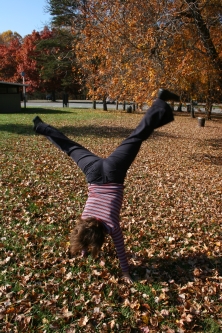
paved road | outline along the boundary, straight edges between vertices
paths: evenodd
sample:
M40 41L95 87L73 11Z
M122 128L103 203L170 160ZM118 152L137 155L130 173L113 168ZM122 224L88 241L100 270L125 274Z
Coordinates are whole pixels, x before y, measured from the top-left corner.
M26 102L26 106L29 107L55 107L62 108L63 106L63 105L62 101L58 100L57 102L47 101L44 100L32 101L31 100ZM71 108L91 108L93 107L93 103L90 101L69 101L69 102L68 106ZM113 104L107 104L108 111L110 109L115 109L117 105ZM96 108L99 109L103 109L103 104L101 103L96 103ZM119 110L122 110L123 107L121 103L119 106ZM24 106L24 105L23 101L21 105ZM129 104L126 104L126 108L128 105Z
M55 102L43 100L39 100L31 101L31 100L26 102L26 106L29 107L54 107L63 108L63 104L61 100L59 100ZM82 100L84 101L78 100L80 101L69 101L68 107L73 108L86 108L88 109L93 107L92 101L88 101ZM212 113L222 114L222 106L221 106L217 109L213 109ZM108 111L109 110L111 110L116 109L116 105L114 104L107 104ZM96 108L99 109L103 109L103 104L98 102L96 104ZM119 111L123 110L123 105L119 103ZM147 110L148 106L144 103L143 110L143 111ZM182 111L186 112L188 107L184 106L183 105ZM200 107L200 109L204 114L205 112L204 107ZM24 106L24 102L22 102L20 106ZM131 104L126 104L126 109L129 105ZM194 107L196 112L198 107Z

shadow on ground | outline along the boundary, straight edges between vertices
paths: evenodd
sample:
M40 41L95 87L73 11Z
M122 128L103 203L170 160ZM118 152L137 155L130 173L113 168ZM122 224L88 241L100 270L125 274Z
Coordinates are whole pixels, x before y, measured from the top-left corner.
M20 114L18 115L26 114L30 114L30 115L39 113L44 114L66 114L73 113L73 110L70 110L70 112L66 110L67 111L61 111L60 109L56 108L51 109L47 108L48 109L40 107L38 108L31 108L21 109L21 112L6 112L8 113L1 112L1 114Z
M162 282L168 282L172 281L174 283L183 285L189 282L193 281L197 278L203 281L213 278L215 275L215 271L216 269L220 277L222 274L222 256L208 258L205 254L199 253L189 256L185 257L181 256L175 259L173 258L164 258L164 259L155 257L149 260L143 259L142 265L137 267L132 270L138 271L138 275L142 276L151 281ZM143 267L146 265L147 269Z
M93 125L91 126L83 126L79 127L69 126L57 127L58 130L62 132L67 136L69 137L74 135L77 136L93 136L107 138L124 138L126 137L130 134L133 129L127 129L122 127L106 126L97 126ZM17 124L9 123L11 124L6 124L0 125L0 131L5 131L11 133L23 135L35 135L32 124L28 125Z
M134 128L125 128L121 126L98 126L94 124L93 125L83 126L57 126L56 128L67 136L93 136L105 138L117 138L123 139L130 135ZM35 135L32 123L28 125L8 123L10 124L6 124L0 125L0 131L5 131L11 133L19 134L24 135ZM178 139L178 135L170 134L166 132L156 130L151 136L152 138L165 137L174 139Z
M220 139L206 139L202 145L206 147L210 147L211 149L211 153L199 153L191 154L190 157L194 162L198 162L203 164L207 164L222 165L222 155L217 153L222 152L222 140Z
M213 150L218 150L222 149L222 140L220 139L207 139L206 141L208 145L212 147Z
M222 165L222 156L212 155L214 154L200 153L195 153L197 154L193 154L189 157L195 162L198 162L203 164L207 164L220 165L218 166Z

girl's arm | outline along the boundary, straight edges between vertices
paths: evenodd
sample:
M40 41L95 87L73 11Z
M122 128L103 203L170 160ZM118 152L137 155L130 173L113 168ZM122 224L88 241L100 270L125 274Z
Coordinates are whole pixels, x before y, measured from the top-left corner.
M117 226L111 235L112 238L116 249L118 258L120 262L120 264L123 274L124 280L129 283L132 283L133 281L129 273L129 267L127 258L125 250L123 235L120 226Z

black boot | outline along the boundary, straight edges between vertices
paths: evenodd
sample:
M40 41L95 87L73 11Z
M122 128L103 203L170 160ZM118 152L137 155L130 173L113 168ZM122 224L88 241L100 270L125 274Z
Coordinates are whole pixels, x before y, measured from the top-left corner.
M33 129L35 130L33 131L36 131L38 124L43 123L43 122L39 116L36 116L33 120L34 125Z
M157 97L162 100L165 101L170 101L168 100L176 101L180 101L180 97L177 95L167 90L163 89L159 89L158 95Z

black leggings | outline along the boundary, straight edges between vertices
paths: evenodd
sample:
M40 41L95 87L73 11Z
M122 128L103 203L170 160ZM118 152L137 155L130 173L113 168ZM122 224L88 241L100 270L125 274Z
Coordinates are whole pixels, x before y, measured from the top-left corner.
M157 99L147 111L137 127L135 129L115 150L108 158L101 158L82 146L76 142L71 140L55 128L45 123L40 123L37 127L36 132L45 136L56 146L69 155L76 163L85 174L88 183L98 184L113 183L123 184L128 169L138 153L142 143L145 140L150 136L154 129L173 121L173 115L171 107L165 102L159 99Z

